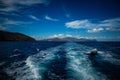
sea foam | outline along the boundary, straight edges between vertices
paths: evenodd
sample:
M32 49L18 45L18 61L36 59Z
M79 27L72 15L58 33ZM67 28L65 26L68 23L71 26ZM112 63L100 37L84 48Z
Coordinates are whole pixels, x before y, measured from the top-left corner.
M73 46L66 48L67 54L68 63L67 64L66 69L68 72L68 80L70 79L73 80L108 80L105 78L107 77L103 75L99 72L94 69L91 62L88 57L90 55L86 55L84 52L86 51L87 52L91 50L91 48L86 46L76 44L70 43L72 44L66 44L70 46L71 45Z

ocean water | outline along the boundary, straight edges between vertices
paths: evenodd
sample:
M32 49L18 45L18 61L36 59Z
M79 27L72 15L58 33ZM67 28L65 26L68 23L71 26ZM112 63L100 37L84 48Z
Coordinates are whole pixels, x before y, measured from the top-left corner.
M0 80L120 80L120 42L81 42L77 43L73 42L0 42ZM98 50L98 54L94 56L89 55L90 51L95 48Z

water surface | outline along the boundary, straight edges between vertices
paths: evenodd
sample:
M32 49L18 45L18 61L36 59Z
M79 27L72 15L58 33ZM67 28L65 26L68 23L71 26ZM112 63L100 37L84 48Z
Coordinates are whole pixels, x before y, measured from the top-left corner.
M0 80L119 80L120 78L119 73L120 75L120 56L119 51L120 47L119 42L82 42L78 43L72 42L65 42L67 43L61 42L0 42ZM87 54L94 48L97 48L98 50L98 55L95 56L91 56Z

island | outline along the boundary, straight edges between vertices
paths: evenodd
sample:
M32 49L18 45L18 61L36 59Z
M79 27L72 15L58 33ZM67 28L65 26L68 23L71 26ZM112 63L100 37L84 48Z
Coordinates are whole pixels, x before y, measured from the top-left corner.
M51 38L39 40L39 41L43 41L56 42L96 42L98 40L94 39L90 39L82 38L68 37L61 38L55 37L57 38Z
M31 37L21 33L16 33L4 31L0 31L0 41L37 41L35 39Z

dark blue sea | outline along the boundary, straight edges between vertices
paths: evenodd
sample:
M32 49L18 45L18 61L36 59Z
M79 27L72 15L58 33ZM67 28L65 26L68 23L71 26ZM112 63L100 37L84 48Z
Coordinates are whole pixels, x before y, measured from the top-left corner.
M74 42L0 42L0 80L120 80L120 42L78 42L80 43ZM91 55L89 54L92 49L96 49L98 50L98 54L96 55Z

